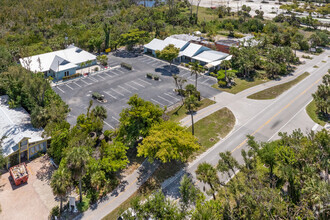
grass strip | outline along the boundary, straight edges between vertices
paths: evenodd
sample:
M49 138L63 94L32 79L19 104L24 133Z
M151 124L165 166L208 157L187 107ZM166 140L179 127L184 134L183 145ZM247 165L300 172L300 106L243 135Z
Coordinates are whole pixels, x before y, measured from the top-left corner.
M178 122L182 119L189 115L185 107L184 106L180 106L166 113L170 117L169 120L173 121ZM209 106L216 103L215 101L208 99L204 98L206 99L201 100L201 105L202 106L198 107L197 111Z
M217 85L219 84L216 84L212 85L212 87L222 91L227 92L234 94L236 94L244 90L258 85L266 82L270 80L268 79L259 79L249 80L238 78L233 79L235 80L236 85L229 88L222 88Z
M221 139L219 138L224 138L234 128L235 122L235 117L233 113L227 108L223 108L200 120L195 123L195 135L198 139L201 145L201 149L193 155L189 160L190 161L194 160L196 156L204 152L211 147ZM191 131L191 127L187 128Z
M322 116L317 113L317 109L314 99L313 101L309 103L306 107L306 111L310 118L316 123L322 126L324 126L325 125L327 121Z
M293 80L290 81L279 85L274 86L269 88L253 94L247 97L247 98L251 99L262 100L273 99L277 97L301 81L309 75L309 73L307 72L305 72Z

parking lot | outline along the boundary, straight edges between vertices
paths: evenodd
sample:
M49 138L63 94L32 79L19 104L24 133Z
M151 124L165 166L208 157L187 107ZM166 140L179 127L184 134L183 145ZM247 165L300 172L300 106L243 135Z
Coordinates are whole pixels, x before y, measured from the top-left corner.
M105 129L112 129L118 125L119 121L119 115L123 108L128 107L127 102L132 95L137 94L142 98L160 106L161 107L170 106L180 101L180 97L174 92L175 86L172 74L176 74L187 79L187 84L195 84L195 76L191 76L190 70L174 66L170 67L168 63L155 59L145 55L134 55L126 53L109 56L109 69L99 73L77 79L71 80L62 84L52 87L72 109L68 117L68 121L71 125L76 123L76 119L79 114L86 113L89 102L92 99L91 94L96 91L104 95L107 103L102 104L94 100L94 105L102 105L107 109L108 117L105 121ZM217 80L206 76L200 76L198 80L198 89L203 97L209 98L219 93L219 91L211 87ZM146 73L151 73L160 76L160 82L146 78ZM134 67L131 71L119 66L120 62L125 62L130 64Z

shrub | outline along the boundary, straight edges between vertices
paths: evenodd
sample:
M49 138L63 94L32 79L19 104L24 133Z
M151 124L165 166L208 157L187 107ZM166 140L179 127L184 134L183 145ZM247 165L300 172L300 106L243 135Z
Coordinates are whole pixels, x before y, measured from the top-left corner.
M150 73L147 73L146 76L147 78L152 79L153 77L154 76Z
M321 48L316 48L316 53L322 53L323 51L323 49Z
M56 206L52 208L50 214L51 219L55 219L55 217L59 217L60 213L60 211L59 206Z
M90 199L86 197L83 197L83 199L81 203L79 202L77 205L77 207L80 212L84 212L87 211L88 207L89 209L89 205Z
M218 86L221 87L225 87L226 86L226 82L221 80L222 81L218 81Z
M161 78L160 77L156 75L154 75L153 79L157 81Z
M129 70L132 70L132 65L131 65L127 63L123 63L125 62L121 63L121 67L123 67Z
M189 64L184 64L186 65L184 66L189 68Z
M213 77L217 77L217 74L213 72L209 73L209 75Z
M65 76L61 79L64 81L66 80L75 78L81 76L81 74L79 73L75 73L75 74L67 76Z
M245 36L242 34L238 33L234 33L234 37L237 38L243 38Z
M302 58L308 59L312 59L312 57L307 55L302 55Z
M99 71L99 69L100 68L96 67L94 69L95 72Z
M111 140L114 135L114 131L112 130L105 130L103 134L104 134L106 140Z

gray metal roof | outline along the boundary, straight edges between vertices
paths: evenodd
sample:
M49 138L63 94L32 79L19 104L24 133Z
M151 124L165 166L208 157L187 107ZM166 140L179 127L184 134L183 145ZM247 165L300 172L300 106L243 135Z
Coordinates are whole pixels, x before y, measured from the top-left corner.
M5 96L0 96L0 139L4 136L6 137L2 143L3 153L5 157L13 153L18 150L17 144L24 138L29 138L29 142L34 142L44 140L43 136L42 138L43 129L37 129L33 127L30 120L30 116L23 107L13 109L9 108L8 102L9 98L6 94Z
M208 63L215 62L213 61L221 60L227 57L229 54L217 51L211 50L206 50L208 51L204 51L193 57L192 58L196 60L202 61Z

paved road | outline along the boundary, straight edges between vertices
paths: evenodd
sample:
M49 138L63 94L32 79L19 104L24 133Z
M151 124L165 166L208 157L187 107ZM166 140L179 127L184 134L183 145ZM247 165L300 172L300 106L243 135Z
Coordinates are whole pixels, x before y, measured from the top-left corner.
M237 126L233 132L224 139L219 142L206 152L190 164L185 170L178 174L176 179L170 184L168 183L163 189L164 192L175 197L177 194L177 188L180 178L185 172L190 173L195 180L195 171L199 163L206 162L216 165L219 159L219 152L231 151L234 157L241 163L244 161L241 155L241 150L247 148L246 141L247 143L246 135L249 134L255 136L257 141L266 141L274 139L279 131L283 130L287 126L291 125L291 128L301 128L304 123L293 119L302 111L311 100L311 95L317 89L317 85L321 83L322 76L326 73L329 68L329 57L330 51L328 50L319 56L317 56L309 63L310 67L305 70L312 74L301 82L274 100L268 102L258 106L258 111L253 115L244 123ZM248 104L244 104L240 106L240 113L245 111L250 112L252 107ZM205 185L197 181L197 185L203 188ZM314 64L320 67L318 68L313 68ZM292 125L293 120L296 124ZM220 179L225 180L223 176ZM325 63L321 61L327 61Z
M276 137L277 132L286 129L289 124L293 128L298 128L302 126L306 126L306 124L300 123L300 119L308 116L300 114L311 99L311 94L315 91L317 86L320 82L322 77L328 70L329 57L330 53L327 51L316 57L306 65L299 67L298 71L309 71L311 75L295 86L274 100L260 101L246 99L246 96L269 85L267 84L252 88L236 95L229 94L216 96L218 102L227 98L229 105L219 103L219 107L226 106L230 108L235 114L237 121L233 132L224 139L219 142L187 166L185 170L180 171L176 176L163 183L162 187L164 192L168 195L177 196L180 177L187 172L195 177L194 173L199 163L206 161L214 165L216 164L219 158L218 154L223 151L230 150L238 161L242 162L240 151L246 147L246 135L251 134L255 136L258 141L266 141ZM100 202L82 215L75 219L101 219L116 208L133 194L139 187L153 173L157 166L146 163L138 170L124 179L127 181L104 200ZM229 103L235 96L238 101L233 104ZM306 118L309 122L306 127L313 125L310 119ZM201 118L206 116L213 111L207 111ZM202 188L204 184L197 183ZM312 68L317 64L319 68ZM328 63L322 63L324 59ZM299 113L299 120L296 117ZM141 173L144 176L140 177Z

